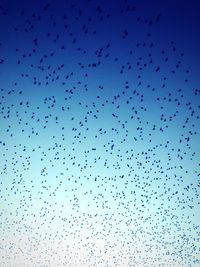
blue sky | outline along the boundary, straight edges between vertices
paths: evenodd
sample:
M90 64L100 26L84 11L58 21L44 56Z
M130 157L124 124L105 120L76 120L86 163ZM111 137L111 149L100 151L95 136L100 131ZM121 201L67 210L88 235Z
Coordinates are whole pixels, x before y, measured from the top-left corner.
M0 111L0 250L1 266L122 266L156 266L195 267L200 266L199 249L199 150L199 65L199 32L198 1L116 1L32 1L28 3L24 1L1 1L0 32Z

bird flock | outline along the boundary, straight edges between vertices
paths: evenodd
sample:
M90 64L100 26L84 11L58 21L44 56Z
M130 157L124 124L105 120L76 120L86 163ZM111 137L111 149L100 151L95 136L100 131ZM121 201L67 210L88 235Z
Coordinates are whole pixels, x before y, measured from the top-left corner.
M57 266L114 267L200 267L199 229L200 145L199 137L200 91L198 80L178 39L163 28L166 23L170 29L170 19L162 13L162 4L148 5L148 1L117 0L103 1L92 0L26 1L9 1L0 1L0 205L0 267L53 267Z

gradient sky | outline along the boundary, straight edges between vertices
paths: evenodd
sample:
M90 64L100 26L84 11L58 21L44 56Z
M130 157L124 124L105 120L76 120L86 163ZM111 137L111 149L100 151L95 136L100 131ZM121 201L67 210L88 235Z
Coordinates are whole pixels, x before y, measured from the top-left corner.
M0 1L0 188L0 267L58 266L137 267L200 267L199 242L199 212L200 140L199 134L200 84L199 74L200 64L200 36L199 5L198 1L169 1L121 0L99 1L95 0L55 1L9 1Z

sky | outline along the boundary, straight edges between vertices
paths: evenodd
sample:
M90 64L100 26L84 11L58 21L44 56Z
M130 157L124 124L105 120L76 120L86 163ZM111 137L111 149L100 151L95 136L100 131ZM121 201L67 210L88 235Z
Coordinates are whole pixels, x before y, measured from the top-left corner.
M106 0L11 1L0 1L0 267L30 266L43 267L65 266L130 267L200 267L199 240L199 208L200 144L199 140L200 92L199 84L200 40L199 1L117 0Z

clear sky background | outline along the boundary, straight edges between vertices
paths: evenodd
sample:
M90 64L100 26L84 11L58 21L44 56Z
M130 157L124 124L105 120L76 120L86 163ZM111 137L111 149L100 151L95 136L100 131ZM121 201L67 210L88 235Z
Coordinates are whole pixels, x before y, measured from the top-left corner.
M200 267L199 244L199 186L200 164L199 160L200 142L199 134L200 82L199 78L200 40L199 1L194 1L62 1L0 1L0 166L0 267L21 266L97 266L146 267L153 266Z

